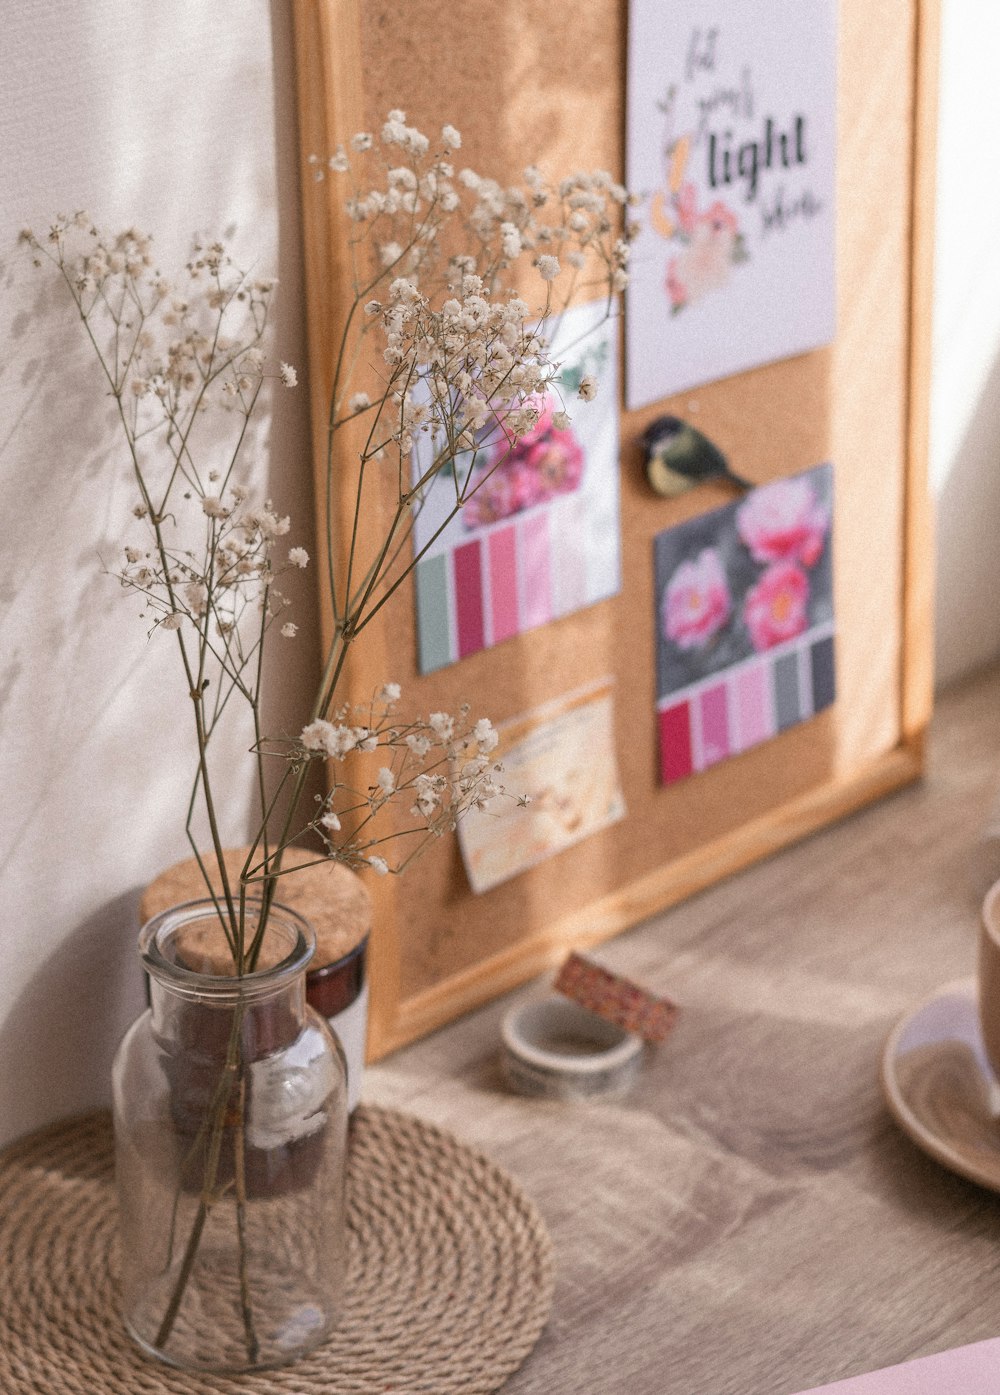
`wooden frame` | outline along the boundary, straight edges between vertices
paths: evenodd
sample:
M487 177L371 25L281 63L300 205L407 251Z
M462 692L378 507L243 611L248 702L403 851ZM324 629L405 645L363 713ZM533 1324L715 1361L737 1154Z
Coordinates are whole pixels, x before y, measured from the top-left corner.
M843 331L832 348L703 389L704 422L716 415L724 434L750 399L766 403L780 393L817 404L822 433L771 411L770 426L801 439L801 466L825 457L815 442L835 441L860 470L862 415L877 402L894 470L887 526L866 515L859 492L848 521L868 529L894 593L879 625L867 625L866 649L848 657L847 698L813 735L828 750L821 771L786 789L779 769L744 758L742 795L752 789L745 820L721 813L726 775L694 819L705 833L661 863L647 861L583 904L561 904L556 880L539 877L539 893L507 901L502 929L468 895L453 852L415 888L423 923L408 937L408 879L382 879L375 885L376 931L372 943L370 1056L377 1057L559 962L570 948L593 945L920 776L932 698L931 620L932 608L931 520L926 478L936 69L939 18L937 0L913 1L880 18L883 43L864 37L872 11L866 0L841 0L841 163L854 159L861 172L840 209L843 258L850 266L871 267L872 286L842 289ZM447 73L447 25L431 25L438 0L393 7L376 0L295 0L295 18L302 162L312 419L319 481L325 456L328 386L333 372L329 326L336 321L347 227L333 182L317 183L308 156L330 152L356 130L371 127L382 88L407 71L406 24L426 47L426 63L412 66L417 91L393 98L438 117L461 124L471 113L438 108L445 96L460 104L469 91L456 78L442 97L428 73ZM400 670L399 651L404 638L412 653L412 622L404 616L397 629L374 634L350 680L359 695L387 677L398 678L430 707L438 688ZM859 324L853 308L871 288L891 304L884 314L895 325L888 355L860 366L852 360L874 321ZM878 643L880 684L865 733L842 716ZM622 71L625 0L602 0L609 72ZM492 683L498 649L465 661L473 700ZM785 734L769 745L785 752L773 759L791 767L810 749ZM623 77L607 87L608 127L620 131ZM632 595L637 644L650 645L640 584ZM474 22L490 13L485 0L461 0L447 10ZM654 797L641 781L633 837ZM459 919L473 923L471 946L449 937ZM523 645L523 666L530 669L536 642L529 634L504 645ZM628 413L622 440L632 439L649 413ZM442 938L429 962L419 942ZM721 502L708 492L687 514ZM523 923L512 926L512 906L524 911ZM850 576L843 593L855 595Z

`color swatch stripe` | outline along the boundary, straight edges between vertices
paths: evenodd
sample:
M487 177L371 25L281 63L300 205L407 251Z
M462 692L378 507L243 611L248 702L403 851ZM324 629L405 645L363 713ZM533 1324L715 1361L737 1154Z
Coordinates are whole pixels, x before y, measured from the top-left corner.
M528 629L547 623L552 617L549 517L547 510L541 510L525 518L518 526L518 548L521 564L521 630Z
M574 492L494 528L453 548L422 560L416 570L419 672L429 672L580 609L610 593L605 575L598 570L595 581L593 557L588 556L588 502L582 495ZM598 586L597 594L590 596L588 588Z
M835 678L833 636L828 636L819 640L811 648L811 670L813 694L813 711L818 712L832 705L835 699Z
M430 672L453 662L450 619L451 615L448 580L448 557L444 554L421 560L417 567L415 581L419 644L419 666L422 673Z
M488 541L492 618L492 643L497 643L518 634L517 562L516 551L516 535L514 525L490 534Z
M738 732L733 740L738 750L743 750L767 740L775 734L774 705L772 701L770 677L766 664L757 664L737 671L734 677L736 691L735 713L738 723Z
M660 765L662 783L668 784L679 780L693 772L690 707L687 701L659 712Z
M587 605L586 509L585 500L576 492L554 502L550 508L550 530L552 565L552 605L553 617L567 615Z
M734 666L711 682L671 694L658 711L661 783L670 784L753 747L832 705L835 700L835 655L833 635L823 633L818 637L803 636L794 647Z
M797 652L782 654L774 663L774 682L777 728L779 732L798 723L802 718L803 711L799 693L799 669Z
M485 642L483 608L483 589L479 540L474 540L454 550L453 556L457 627L458 657L464 657L483 648Z
M702 726L702 769L707 767L727 757L730 753L730 743L728 727L728 708L727 685L723 682L703 692L698 699Z

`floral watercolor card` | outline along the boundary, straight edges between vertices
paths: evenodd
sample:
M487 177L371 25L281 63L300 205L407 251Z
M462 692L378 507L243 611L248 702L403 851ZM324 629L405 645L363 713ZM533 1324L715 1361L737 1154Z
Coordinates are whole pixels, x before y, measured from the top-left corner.
M824 345L835 330L834 235L836 0L677 0L631 0L629 11L627 143L627 184L642 201L641 230L633 246L627 299L627 406L634 409L697 385Z
M492 800L485 810L472 810L458 825L458 836L469 883L474 893L483 893L624 817L625 809L615 754L613 684L608 678L498 726L500 743L496 753L504 770L501 779L507 794L516 797ZM525 796L531 801L525 805L516 802Z
M437 477L417 518L414 534L416 550L424 552L415 573L419 670L425 673L618 593L620 582L618 451L617 320L607 318L604 301L569 308L552 333L553 357L562 362L558 393L550 392L540 406L537 424L509 450L505 442L456 457L452 469L484 481L451 523L441 526L454 499L455 480L448 472ZM426 435L414 446L414 479L419 478L437 445ZM583 379L589 375L598 380L597 396L585 401L576 395ZM565 403L570 425L562 427L555 418Z
M743 499L662 532L655 540L657 701L662 782L671 783L767 740L833 704L835 694L831 541L833 471L828 464L752 489Z

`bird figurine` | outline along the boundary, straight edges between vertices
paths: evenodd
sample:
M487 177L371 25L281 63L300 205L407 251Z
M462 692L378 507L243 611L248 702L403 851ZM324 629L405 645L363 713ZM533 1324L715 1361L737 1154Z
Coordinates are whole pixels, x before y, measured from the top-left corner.
M646 455L646 475L651 488L662 497L674 497L701 483L712 480L725 480L743 491L753 488L753 484L732 471L724 455L705 435L689 424L673 416L663 416L654 420L643 433L642 442Z

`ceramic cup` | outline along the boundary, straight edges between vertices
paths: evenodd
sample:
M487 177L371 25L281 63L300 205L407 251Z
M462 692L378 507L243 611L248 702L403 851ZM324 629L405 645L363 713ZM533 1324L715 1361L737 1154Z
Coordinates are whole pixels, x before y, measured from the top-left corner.
M981 1028L984 1048L995 1075L1000 1079L1000 880L988 890L983 903L979 944L979 1003Z

